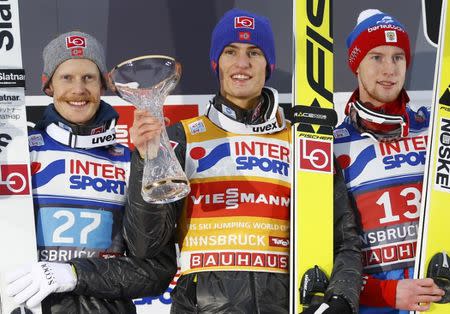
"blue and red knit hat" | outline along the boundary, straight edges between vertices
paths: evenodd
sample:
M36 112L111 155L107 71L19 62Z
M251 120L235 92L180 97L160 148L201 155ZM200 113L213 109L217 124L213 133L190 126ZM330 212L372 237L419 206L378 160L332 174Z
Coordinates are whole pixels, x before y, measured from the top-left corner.
M395 18L375 9L367 9L369 10L362 11L358 17L357 24L353 30L349 35L347 39L348 57L348 64L355 75L361 61L370 50L378 46L387 45L392 46L396 46L404 50L405 54L407 68L409 66L411 57L410 52L410 44L408 34L403 25L397 20Z
M210 53L210 57L211 67L214 73L218 74L218 61L221 54L226 46L234 42L253 44L262 50L267 61L267 71L266 80L268 80L275 67L276 60L274 38L269 19L247 11L236 9L231 9L225 13L214 29L212 33Z

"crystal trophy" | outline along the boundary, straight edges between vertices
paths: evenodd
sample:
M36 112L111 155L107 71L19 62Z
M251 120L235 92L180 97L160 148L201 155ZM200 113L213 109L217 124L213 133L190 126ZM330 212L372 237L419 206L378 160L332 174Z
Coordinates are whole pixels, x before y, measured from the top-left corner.
M138 108L147 110L164 124L163 105L168 94L177 84L181 75L181 64L171 57L156 55L149 55L135 58L125 61L116 66L110 73L112 87L118 96L134 105ZM159 135L148 142L145 157L145 162L142 180L142 188L141 192L144 200L149 203L169 203L185 197L190 191L189 181L177 159L168 137L165 126Z

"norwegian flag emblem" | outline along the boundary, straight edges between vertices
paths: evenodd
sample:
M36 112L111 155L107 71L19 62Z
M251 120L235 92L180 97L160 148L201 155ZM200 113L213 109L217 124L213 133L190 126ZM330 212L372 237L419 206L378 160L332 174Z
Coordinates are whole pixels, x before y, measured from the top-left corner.
M75 57L82 57L84 54L84 50L81 48L75 48L71 49L71 55Z
M239 32L239 40L242 41L247 41L251 40L251 33L249 32Z
M81 36L77 36L73 35L74 36L70 36L66 37L66 45L67 49L76 48L86 48L86 40L85 38Z
M255 22L253 17L241 16L237 17L235 17L234 22L234 28L241 28L254 29L255 25Z

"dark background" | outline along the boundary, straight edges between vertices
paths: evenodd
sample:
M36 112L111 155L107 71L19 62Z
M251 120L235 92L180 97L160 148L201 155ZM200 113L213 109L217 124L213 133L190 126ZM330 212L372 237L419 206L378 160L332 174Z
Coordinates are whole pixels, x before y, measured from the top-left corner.
M100 40L106 49L107 65L109 69L124 60L146 54L163 54L171 56L179 60L183 67L182 79L173 94L212 94L216 92L217 82L209 67L209 55L210 35L214 26L224 12L233 7L249 10L267 16L271 21L275 36L277 56L277 68L268 84L283 93L291 93L292 57L292 0L148 0L79 0L75 1L47 0L19 1L21 25L23 62L27 75L27 95L42 95L40 88L40 80L42 68L42 49L52 39L61 33L76 29L90 33ZM392 15L402 22L408 31L414 56L407 79L407 90L432 90L436 49L427 41L423 31L422 0L334 0L335 92L353 91L357 81L347 67L345 39L356 24L358 14L364 9L375 8Z
M105 46L107 67L111 69L118 63L137 56L149 54L162 54L176 58L183 65L183 74L180 82L172 94L212 94L216 92L217 82L209 67L209 57L210 35L215 25L224 12L234 7L247 10L267 16L271 20L277 48L277 68L270 81L270 85L276 88L282 93L291 93L292 1L286 0L233 0L149 0L145 1L131 0L80 0L74 1L39 0L19 2L21 26L23 63L27 74L27 95L42 95L40 88L40 80L42 68L42 50L48 42L61 33L73 30L79 30L92 34Z

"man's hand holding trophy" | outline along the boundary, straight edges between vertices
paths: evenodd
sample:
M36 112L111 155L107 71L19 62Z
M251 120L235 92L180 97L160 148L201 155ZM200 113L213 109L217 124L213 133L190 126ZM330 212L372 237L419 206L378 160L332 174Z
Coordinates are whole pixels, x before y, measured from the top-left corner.
M118 96L134 105L139 109L146 109L150 114L164 123L163 110L163 105L166 98L179 81L181 74L181 65L177 61L170 57L158 55L147 55L125 61L114 67L109 76L111 88L115 91ZM145 162L142 181L142 196L145 201L151 203L166 203L178 200L186 196L190 191L189 182L178 161L172 148L164 126L160 134L147 143L146 153L144 158Z

